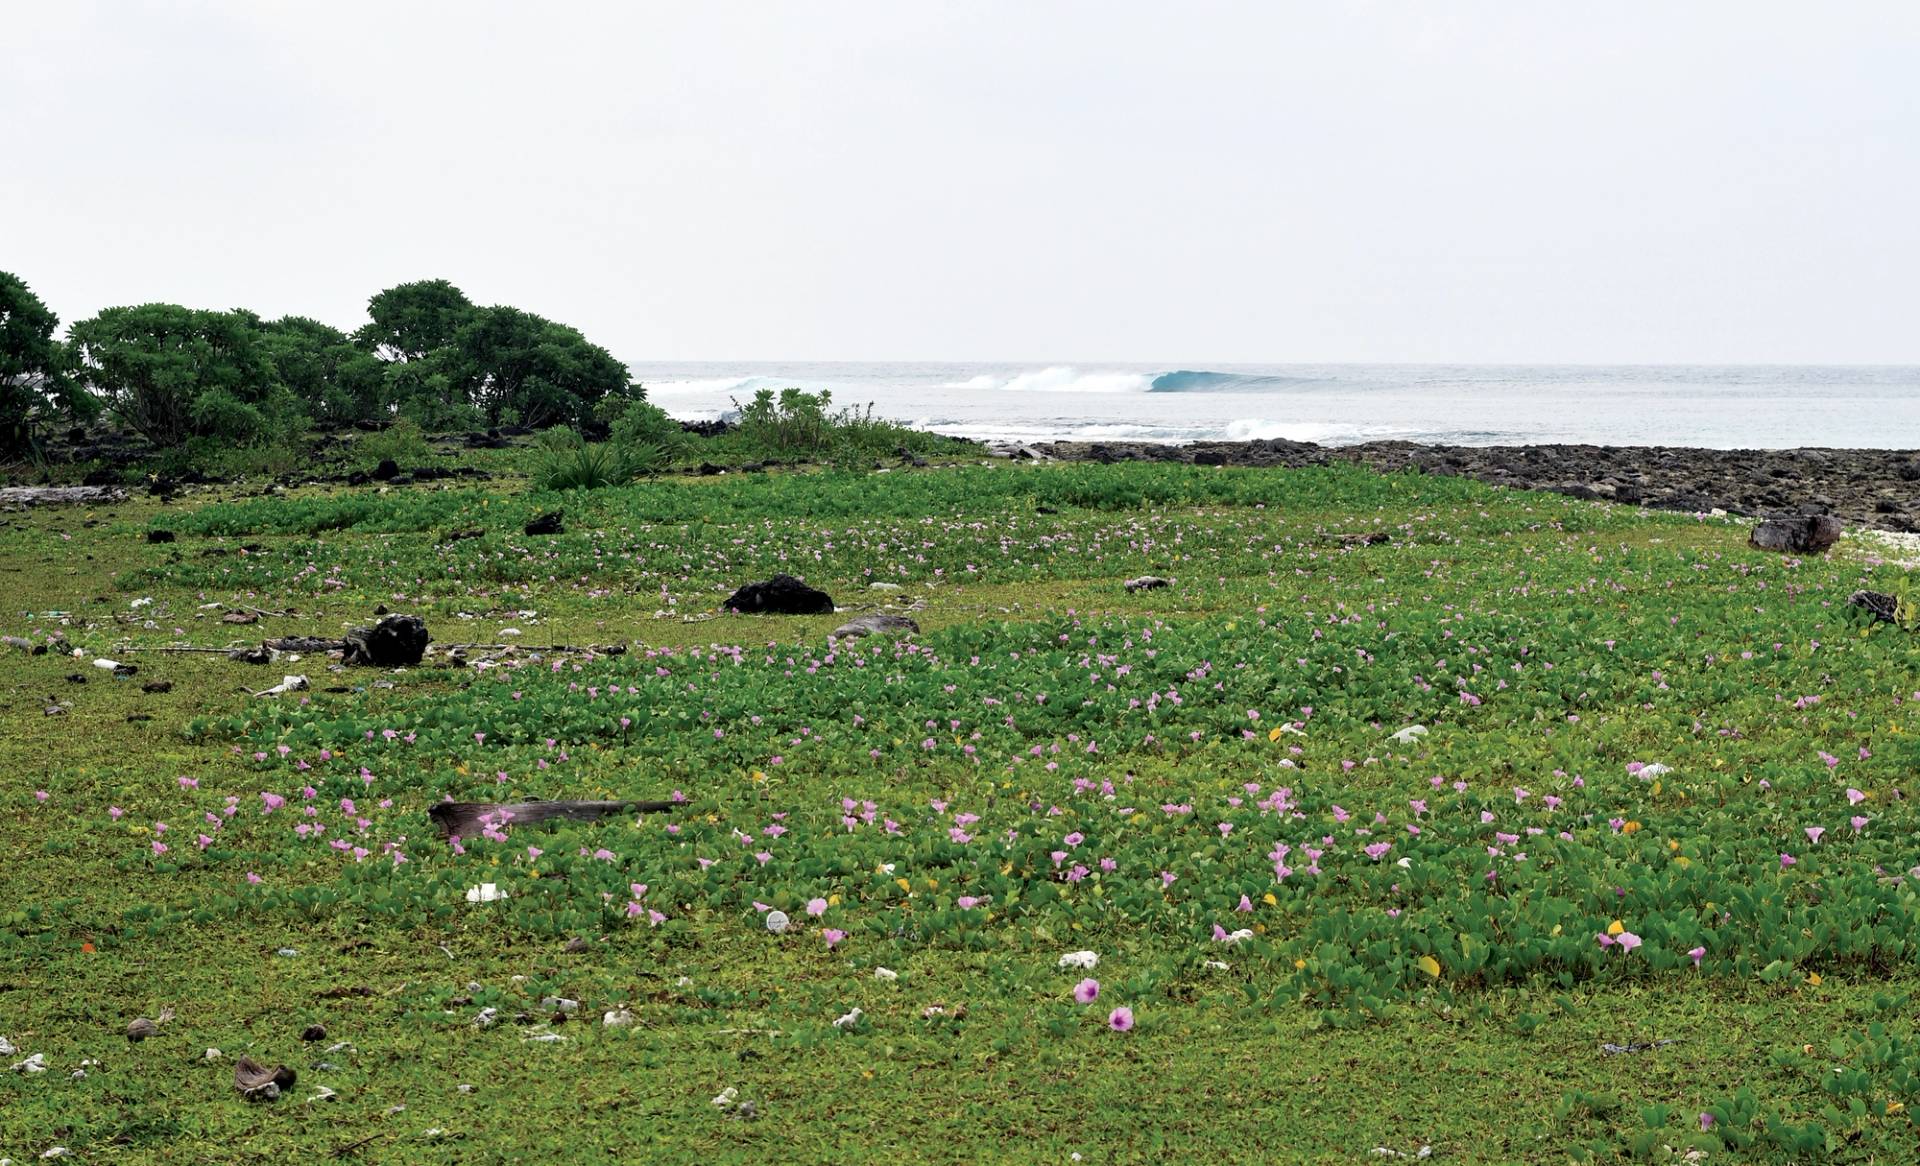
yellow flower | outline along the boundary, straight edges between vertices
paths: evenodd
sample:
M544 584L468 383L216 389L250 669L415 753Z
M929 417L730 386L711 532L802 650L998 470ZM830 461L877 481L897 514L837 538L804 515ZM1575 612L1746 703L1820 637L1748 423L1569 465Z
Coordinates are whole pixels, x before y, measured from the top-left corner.
M1810 973L1807 977L1806 982L1811 986L1818 987L1822 982L1822 977L1817 973Z
M1282 735L1282 730L1278 727L1271 729L1268 735L1269 742L1278 742Z
M1262 896L1262 901L1269 906L1277 906L1277 900L1273 893L1269 892Z
M1302 958L1297 958L1294 963L1296 970L1301 970L1305 968L1307 962Z
M1616 919L1610 923L1607 929L1608 936L1617 936L1621 934L1625 931L1624 925L1620 920Z
M1417 963L1419 968L1431 977L1436 978L1440 975L1441 968L1437 960L1430 955L1421 956Z
M766 773L756 770L751 773L751 780L757 782L764 782L766 779Z
M895 882L903 892L911 893L911 885L909 880L904 877L895 878Z
M840 905L842 900L840 895L836 893L828 897L828 903L830 907Z

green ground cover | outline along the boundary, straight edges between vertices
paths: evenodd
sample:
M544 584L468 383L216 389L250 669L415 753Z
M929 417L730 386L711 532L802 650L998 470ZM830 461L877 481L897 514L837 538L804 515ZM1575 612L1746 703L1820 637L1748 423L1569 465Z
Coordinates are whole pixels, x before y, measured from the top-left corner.
M1748 551L1741 526L1413 475L1150 466L990 467L688 479L565 494L448 489L193 498L11 516L0 530L0 631L54 650L0 649L0 1037L49 1069L0 1073L0 1154L22 1162L64 1145L81 1161L488 1160L1384 1160L1430 1147L1435 1160L1913 1161L1920 892L1911 792L1920 683L1911 636L1850 621L1845 596L1901 574L1846 550L1804 561ZM423 615L439 642L519 645L479 666L331 672L321 656L266 669L156 648L335 633L384 607ZM426 810L443 799L673 798L670 813L439 839ZM713 615L730 588L779 570L802 575L840 600L838 617ZM827 642L847 610L910 610L924 631L906 641ZM239 1054L297 1068L300 1080L273 1104L243 1102L230 1085ZM566 534L525 537L526 519L563 508ZM310 676L310 692L253 698L287 671ZM126 1023L167 1010L159 1036L129 1045ZM1148 571L1174 586L1130 595L1120 580ZM236 606L274 613L247 627L221 622ZM617 642L621 656L543 650Z

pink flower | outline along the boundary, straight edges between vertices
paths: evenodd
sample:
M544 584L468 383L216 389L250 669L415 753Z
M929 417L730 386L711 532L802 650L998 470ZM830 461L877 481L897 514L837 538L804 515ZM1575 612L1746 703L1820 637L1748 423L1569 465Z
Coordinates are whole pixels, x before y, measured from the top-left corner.
M1084 840L1084 836L1080 832L1076 831L1068 834L1063 838L1063 843L1070 848L1080 846Z
M1871 819L1866 816L1854 816L1848 820L1855 834L1861 832Z
M1599 945L1604 948L1609 947L1614 945L1615 941L1614 937L1603 932L1601 933L1596 933L1596 939Z
M1250 898L1244 893L1240 898L1239 903L1236 908L1237 912L1250 912L1254 909Z
M1779 855L1780 866L1783 870L1794 865L1798 861L1790 854L1784 852Z
M118 821L124 814L124 810L117 806L109 806L108 811L110 819Z
M151 844L153 854L157 856L166 854L169 848L166 844L156 839Z
M847 933L837 929L827 928L822 931L822 936L830 949L845 938Z
M808 901L805 908L808 915L816 917L823 916L828 908L828 901L824 898L816 897Z
M1696 969L1700 966L1701 961L1707 950L1702 946L1696 946L1686 953L1692 960Z
M1865 800L1867 795L1858 789L1849 787L1846 791L1846 796L1850 804L1856 805Z
M1100 985L1098 981L1091 978L1081 980L1074 988L1073 992L1074 1000L1083 1005L1091 1003L1097 998L1100 992Z
M261 877L255 872L249 871L246 875L246 881L250 884L258 884L262 881Z
M1824 827L1816 826L1809 826L1804 829L1804 831L1812 843L1816 845L1819 843L1821 837L1824 833Z
M964 910L969 910L979 905L981 901L979 898L972 896L961 896L956 899L956 905Z
M1134 1017L1130 1008L1122 1006L1116 1008L1111 1012L1107 1022L1108 1027L1115 1032L1129 1032L1134 1026Z
M1640 946L1643 941L1638 935L1629 931L1623 931L1617 938L1617 942L1622 949L1629 952Z

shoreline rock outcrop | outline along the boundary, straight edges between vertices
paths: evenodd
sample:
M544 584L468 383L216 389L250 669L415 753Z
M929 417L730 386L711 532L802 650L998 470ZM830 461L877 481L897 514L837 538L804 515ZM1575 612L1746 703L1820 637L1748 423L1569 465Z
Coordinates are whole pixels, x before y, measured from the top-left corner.
M1059 442L1038 444L1037 451L1054 460L1110 463L1137 461L1276 468L1352 464L1384 472L1411 471L1469 477L1492 484L1679 511L1722 510L1746 517L1811 506L1839 518L1845 526L1920 533L1920 451L1814 448L1751 450L1581 445L1449 446L1387 440L1342 447L1272 439L1237 442L1198 442L1176 445L1135 442Z

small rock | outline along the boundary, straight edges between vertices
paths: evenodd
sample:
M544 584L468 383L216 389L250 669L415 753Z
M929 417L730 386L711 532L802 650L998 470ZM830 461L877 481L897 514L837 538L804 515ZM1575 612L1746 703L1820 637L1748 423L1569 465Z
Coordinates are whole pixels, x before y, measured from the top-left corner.
M327 1030L323 1025L316 1023L308 1026L301 1032L301 1040L307 1042L315 1042L327 1039Z
M564 515L562 511L554 511L541 514L528 521L523 528L526 535L535 536L560 534L564 532Z
M1130 593L1165 588L1171 586L1172 581L1159 576L1143 575L1123 582L1123 587Z
M830 614L835 610L834 602L826 593L811 587L796 577L785 574L777 574L766 581L748 584L735 591L722 605L722 609L747 614L792 614L797 615Z
M563 951L569 954L580 954L591 950L592 944L584 938L576 936L569 939L563 946Z
M160 1027L153 1021L143 1017L137 1018L128 1025L126 1034L129 1041L136 1043L157 1035Z
M146 541L150 544L163 544L175 542L177 537L175 531L160 529L153 529L146 532Z
M1749 537L1749 545L1756 549L1795 554L1822 553L1836 543L1844 530L1838 519L1826 514L1771 516L1754 528Z
M142 686L142 691L149 694L162 694L170 692L173 687L172 682L163 680L145 682Z
M610 1028L614 1028L630 1026L636 1022L637 1016L629 1009L618 1009L606 1012L603 1016L603 1026Z

